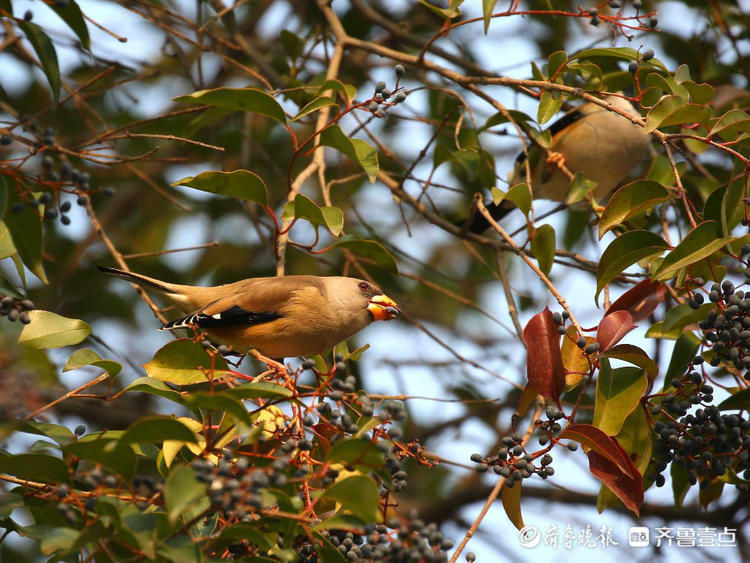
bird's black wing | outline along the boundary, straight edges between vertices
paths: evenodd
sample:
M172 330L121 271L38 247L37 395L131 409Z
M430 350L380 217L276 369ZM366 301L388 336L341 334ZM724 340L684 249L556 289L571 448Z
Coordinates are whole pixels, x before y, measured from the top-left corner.
M185 328L197 327L206 329L226 327L249 326L261 324L273 321L281 317L281 315L275 312L251 312L236 305L224 311L210 315L200 312L191 314L163 325L160 330L171 330Z

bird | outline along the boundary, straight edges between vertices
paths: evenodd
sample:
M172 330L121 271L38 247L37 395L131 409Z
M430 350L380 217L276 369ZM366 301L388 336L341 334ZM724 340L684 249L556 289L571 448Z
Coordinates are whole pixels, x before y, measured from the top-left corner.
M251 278L220 286L206 287L169 283L140 274L98 265L99 271L122 278L145 288L154 289L179 308L186 315L161 326L161 331L188 328L202 329L217 342L229 345L235 352L246 353L253 349L267 358L281 358L318 355L331 350L337 344L350 338L374 321L395 319L400 313L399 306L375 285L367 281L350 277L302 275Z
M528 151L533 198L565 202L571 180L560 168L561 163L574 175L579 172L598 184L591 193L596 199L606 198L638 165L646 160L651 153L650 136L643 128L621 115L591 102L586 102L567 112L550 126L551 142L548 157L539 146L533 145ZM526 180L526 153L522 152L517 158L515 164L508 177L508 182L511 187ZM476 212L471 219L458 223L470 232L481 235L490 225L486 218ZM634 106L626 98L610 95L602 99L621 111L640 117ZM514 204L506 199L497 204L491 203L486 206L493 220L499 220L514 208Z

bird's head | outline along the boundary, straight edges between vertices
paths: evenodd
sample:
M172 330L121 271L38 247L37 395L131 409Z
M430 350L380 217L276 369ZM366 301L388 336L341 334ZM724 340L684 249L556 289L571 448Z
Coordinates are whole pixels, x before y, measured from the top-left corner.
M401 313L397 303L387 296L375 285L363 280L356 280L357 285L357 289L366 300L366 308L372 317L374 321L386 320L391 320L395 318Z

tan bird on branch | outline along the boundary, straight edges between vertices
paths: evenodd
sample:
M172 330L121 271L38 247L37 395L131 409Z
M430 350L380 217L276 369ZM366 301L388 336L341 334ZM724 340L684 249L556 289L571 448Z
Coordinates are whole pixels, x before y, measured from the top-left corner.
M278 277L252 278L220 286L206 287L175 284L131 272L99 266L100 271L120 277L138 285L157 290L187 315L164 325L160 329L198 328L204 330L218 342L230 345L237 352L244 353L252 349L269 358L278 358L315 355L327 352L337 344L351 337L374 321L394 319L400 312L399 307L376 286L364 280L346 277L325 277L306 275Z
M527 152L531 176L531 187L534 199L543 199L564 202L567 196L571 180L562 170L563 165L572 174L580 172L597 184L592 193L595 198L604 200L642 163L650 156L651 136L623 115L590 102L586 102L568 111L550 126L551 144L548 152L533 144ZM520 153L508 178L509 187L526 181L526 153ZM605 101L624 113L640 117L636 109L627 99L611 95L604 97ZM490 203L487 208L491 216L497 221L515 208L510 200L504 200L498 204ZM482 215L476 214L466 227L470 232L481 234L489 227L489 223Z

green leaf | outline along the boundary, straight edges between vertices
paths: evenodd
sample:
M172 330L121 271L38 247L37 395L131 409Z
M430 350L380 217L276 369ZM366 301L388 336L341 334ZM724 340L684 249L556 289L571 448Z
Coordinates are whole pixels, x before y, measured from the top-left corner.
M373 479L360 475L353 475L335 483L325 491L321 498L335 500L341 504L341 510L348 512L358 518L364 523L377 522L379 498L377 485Z
M520 209L527 217L530 211L532 198L531 190L526 183L522 183L512 186L505 195L505 199L506 199L514 203L518 209Z
M725 482L719 479L715 479L712 481L708 481L708 486L699 488L699 503L704 510L713 502L719 499L725 486Z
M338 80L334 79L329 79L319 86L317 92L318 96L329 90L341 92L344 96L347 104L351 103L356 95L357 91L353 85L345 84Z
M197 480L196 475L194 470L188 466L182 465L178 465L171 473L164 483L164 497L168 515L171 522L175 523L183 512L197 502L206 496L207 485Z
M648 379L642 369L632 367L610 368L608 360L603 360L597 381L593 421L593 425L599 428L609 435L615 435L619 433L628 415L635 410L648 384Z
M10 17L13 15L12 2L11 0L0 0L0 14L4 13L3 15Z
M185 405L194 410L203 409L229 414L237 420L242 422L248 426L252 426L253 422L247 410L240 400L228 394L220 393L210 393L194 392L185 396L184 401Z
M121 364L112 360L104 360L94 351L90 349L78 349L69 358L62 371L68 371L75 370L88 365L100 368L108 372L111 377L115 376L120 372L122 368Z
M377 151L370 144L363 140L359 139L353 139L346 136L337 124L333 124L326 128L320 135L320 144L334 148L359 164L368 177L371 183L374 183L379 169Z
M7 213L4 220L13 240L13 244L17 250L21 260L43 283L48 284L42 261L42 226L40 217L33 209L26 207L21 213ZM6 191L8 207L20 201L15 188L10 188Z
M543 124L550 120L560 109L562 105L562 100L558 92L544 91L541 96L538 108L537 119L540 124Z
M724 141L729 142L736 141L739 136L744 133L750 131L750 115L743 111L738 109L733 109L723 114L712 127L708 134L710 137L718 135Z
M33 481L52 482L67 482L69 477L69 469L65 462L59 458L41 454L18 454L10 455L0 456L0 473L4 473L19 478Z
M0 260L17 254L17 250L13 242L11 234L4 222L0 221Z
M448 19L456 18L462 14L458 7L464 0L451 0L449 8L441 8L433 4L428 0L418 0L420 4L439 16Z
M157 352L151 361L144 365L148 375L158 380L177 385L188 385L208 382L210 374L213 373L213 378L218 378L225 374L228 368L226 362L221 356L217 355L212 358L200 344L189 339L180 339L168 343Z
M208 171L201 173L194 177L186 177L170 185L175 186L186 186L206 192L237 198L258 203L265 206L268 200L267 188L261 177L251 171L239 169L231 172L215 171Z
M284 124L286 123L286 116L282 107L273 97L260 89L252 88L233 88L224 87L220 88L197 91L191 94L177 97L172 100L176 102L199 104L203 104L228 110L258 113Z
M685 64L680 64L677 69L674 76L678 84L690 79L690 71L689 67Z
M599 239L601 239L607 231L631 218L646 212L657 205L668 200L671 193L659 183L647 180L638 180L619 188L612 196L600 219L599 228Z
M122 531L132 536L135 540L138 548L143 554L146 560L154 560L155 558L157 543L159 542L158 535L163 526L159 526L159 521L168 519L165 513L143 512L135 505L131 504L121 508L121 513Z
M321 225L325 226L334 237L338 237L343 229L344 217L343 212L340 208L332 206L321 207L308 197L302 194L298 194L292 202L288 202L285 206L282 215L282 220L301 219L306 219L316 227Z
M595 57L608 57L626 61L639 61L641 57L640 53L634 49L627 47L620 47L616 48L597 48L585 49L574 54L569 57L571 60L580 59L585 59ZM652 59L646 63L667 73L667 69L662 62L657 59Z
M480 133L497 125L508 123L508 119L505 114L505 112L497 112L488 118L485 124L477 131ZM532 117L518 110L508 109L507 113L514 122L519 123L525 126L534 126L534 121Z
M200 563L205 560L201 553L201 547L203 547L203 543L196 542L189 534L184 534L172 537L160 545L158 551L158 555L163 556L165 561L177 561L187 563L191 562ZM184 516L187 519L189 512Z
M485 35L487 34L491 20L492 13L497 2L497 0L482 0L483 15L484 25L484 31Z
M742 409L746 410L750 410L750 388L746 388L732 394L732 395L723 401L718 406L718 410L738 410Z
M574 177L569 186L565 201L566 205L572 205L583 200L589 192L595 189L598 184L584 175L583 173L577 172Z
M29 312L31 322L24 326L18 339L18 343L23 343L37 349L59 348L80 343L91 334L91 327L81 320L67 318L48 311L38 310L33 310Z
M665 281L673 277L677 271L711 255L733 240L732 238L720 238L717 223L710 221L704 221L689 233L684 238L670 253L665 256L661 264L653 275L654 279Z
M64 453L89 460L103 465L126 479L130 479L134 472L136 464L136 454L129 445L120 443L118 439L108 438L103 438L99 435L87 435L64 447Z
M184 404L183 396L178 392L171 389L163 382L150 377L140 377L124 388L122 392L138 391L147 393L152 395L159 396L180 404Z
M658 373L658 364L648 356L645 351L635 345L627 344L619 344L599 354L601 357L612 358L625 361L635 365L644 370L652 381Z
M568 56L566 52L562 50L558 50L553 52L548 58L547 69L548 75L552 77L557 74L558 75L566 64L568 60ZM559 96L559 93L556 94Z
M701 105L709 103L713 97L715 93L714 87L707 83L696 83L692 80L682 81L681 85L687 89L690 96L690 100L692 103Z
M260 398L269 399L283 399L293 397L293 392L283 386L267 382L249 382L227 390L224 393L243 400Z
M640 231L630 231L617 238L607 247L603 253L598 266L596 299L603 288L611 281L621 274L626 268L643 259L660 255L668 248L668 244L659 236L648 231L638 230Z
M691 486L687 469L676 463L670 463L670 473L672 484L674 503L676 508L681 508L685 497Z
M547 80L547 76L544 74L535 61L531 60L531 67L532 77L534 80L545 81Z
M23 496L12 492L2 492L0 495L0 520L3 520L9 517L14 510L24 507L24 500Z
M381 466L383 462L383 457L379 450L376 448L374 443L368 440L358 439L348 439L339 441L332 447L328 454L327 459L328 463L335 463L339 462L348 465L360 465L371 468L376 468Z
M707 303L697 309L693 309L686 302L673 308L665 315L663 323L663 331L670 332L674 329L682 329L691 324L696 323L706 318L709 312L715 308L715 304Z
M18 299L24 299L27 297L16 289L16 288L4 275L0 274L0 292L9 295Z
M71 0L65 3L60 3L54 2L49 5L65 22L78 37L83 47L88 50L90 49L90 39L88 29L82 13L78 5L75 1Z
M15 191L15 182L12 177L8 176L0 175L0 218L4 217L5 214L9 207L9 201L11 197L11 190Z
M670 385L671 380L684 374L694 358L697 352L700 342L697 336L690 332L682 334L675 343L670 361L665 378L665 386Z
M65 426L31 420L25 420L17 429L18 432L28 433L45 436L50 438L60 445L66 445L73 442L74 434Z
M42 524L24 528L24 532L30 537L39 539L39 549L46 555L51 555L54 553L64 554L72 550L75 546L82 532L72 528L57 526L50 526Z
M549 273L553 264L556 248L555 233L554 229L551 225L545 224L537 229L531 243L531 253L538 262L540 269L545 275Z
M169 417L159 416L152 416L148 417L142 417L132 424L122 435L119 441L120 445L135 443L151 443L160 442L166 440L179 440L185 442L195 442L195 437L193 431L177 420Z
M398 274L398 267L395 258L378 242L374 240L361 239L351 235L348 235L339 239L329 247L330 249L337 248L345 248L351 250L354 254L371 259L382 268L394 274Z
M297 59L302 54L305 44L304 40L297 35L286 29L282 29L279 38L288 56L293 60Z
M688 123L701 123L707 121L711 115L711 110L705 106L694 104L686 104L684 100L679 96L672 95L663 97L647 114L645 132L651 132L660 127L665 127Z
M61 86L61 80L59 67L56 52L53 43L40 26L30 22L24 21L18 21L17 24L22 29L37 55L39 61L51 87L55 103L59 98L59 94Z
M308 115L325 107L334 106L339 107L336 101L329 97L323 96L314 99L303 107L298 112L291 120L292 121L298 120Z
M709 195L704 207L704 220L712 220L721 224L722 232L722 236L731 236L732 231L744 216L744 208L743 199L745 196L745 186L744 178L740 177L716 189Z

